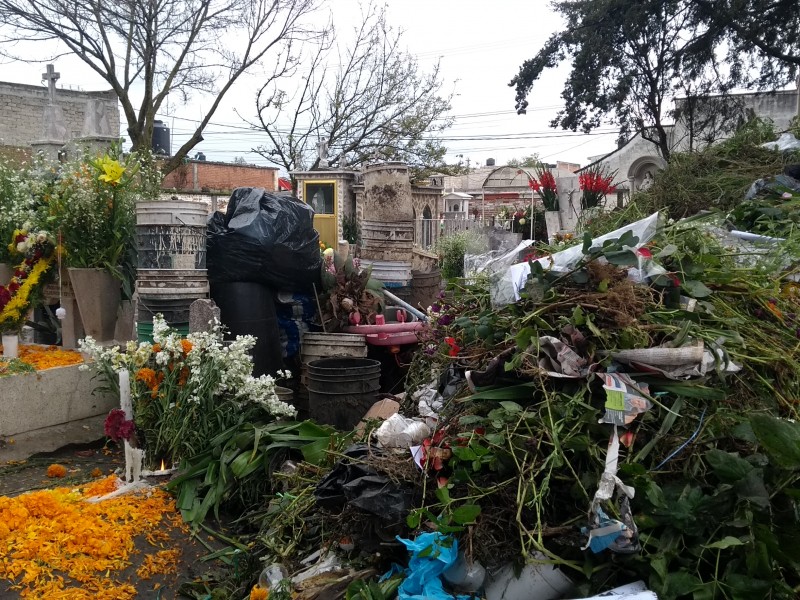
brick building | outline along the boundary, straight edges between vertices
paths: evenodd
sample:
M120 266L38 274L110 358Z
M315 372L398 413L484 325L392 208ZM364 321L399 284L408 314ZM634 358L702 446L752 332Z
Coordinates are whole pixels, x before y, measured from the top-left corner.
M182 199L204 203L210 211L224 210L233 189L240 187L259 187L271 192L279 191L278 168L241 164L217 162L193 159L187 161L166 176L161 185L164 199L176 196Z
M273 167L207 161L203 160L189 160L166 176L162 183L162 189L180 192L230 193L234 189L238 187L260 187L270 191L278 191L278 169Z
M29 153L32 143L42 138L44 132L43 117L48 101L48 88L44 86L0 82L0 149L7 147L2 153L7 155L12 153L11 148L22 149ZM87 92L61 88L56 89L56 102L62 109L68 139L78 138L82 133L85 121L88 100L99 100L105 108L105 116L110 131L117 136L120 126L120 122L116 96L111 90Z

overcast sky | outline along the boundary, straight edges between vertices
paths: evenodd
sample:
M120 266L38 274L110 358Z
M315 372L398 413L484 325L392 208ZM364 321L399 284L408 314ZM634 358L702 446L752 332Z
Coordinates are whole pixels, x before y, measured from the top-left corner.
M551 129L549 123L560 106L560 94L568 65L547 74L533 87L528 114L518 116L514 110L514 90L507 85L524 60L534 55L548 37L562 25L545 0L386 0L390 23L404 31L403 41L408 50L418 57L422 66L428 69L440 59L443 79L455 92L452 104L453 127L445 132L448 162L458 162L460 154L474 166L484 164L488 158L495 158L498 165L511 158L537 153L549 163L559 160L587 164L587 157L613 150L616 138L613 127L604 127L599 135L587 136ZM262 157L248 151L259 143L260 134L246 130L246 125L237 114L253 116L257 77L249 77L239 81L214 116L203 141L192 152L202 151L209 160L231 160L238 155L255 164L269 164ZM186 106L172 102L164 119L173 132L173 148L190 132L191 122L199 119L210 100L194 96ZM56 68L61 74L60 85L88 90L107 89L103 81L75 57L63 57L56 60ZM357 0L328 0L327 9L331 11L340 40L353 28L360 14ZM44 65L0 64L0 80L37 84Z

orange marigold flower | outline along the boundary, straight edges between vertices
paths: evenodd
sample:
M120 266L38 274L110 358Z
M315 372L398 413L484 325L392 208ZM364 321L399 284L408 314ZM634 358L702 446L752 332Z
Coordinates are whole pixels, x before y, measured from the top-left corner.
M158 385L156 381L156 375L155 371L149 368L141 368L136 373L135 379L144 383L148 388L152 389Z
M152 348L153 353L157 353L161 351L161 346L159 343L155 343Z
M47 470L47 476L51 478L63 478L67 473L67 469L63 465L57 464L51 464Z
M248 600L267 600L269 593L267 589L260 586L260 585L256 584L252 589Z
M192 349L193 347L192 343L189 340L185 339L181 339L181 344L183 351L184 354L188 354Z

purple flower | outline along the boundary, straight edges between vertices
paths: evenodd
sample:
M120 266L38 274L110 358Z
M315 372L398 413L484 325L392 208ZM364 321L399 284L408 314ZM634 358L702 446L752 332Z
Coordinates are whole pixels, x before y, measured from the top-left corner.
M441 310L441 305L438 303L433 303L431 306L431 311L435 313L439 313Z
M438 324L442 326L446 326L450 324L453 320L453 316L446 314L441 316L438 320Z

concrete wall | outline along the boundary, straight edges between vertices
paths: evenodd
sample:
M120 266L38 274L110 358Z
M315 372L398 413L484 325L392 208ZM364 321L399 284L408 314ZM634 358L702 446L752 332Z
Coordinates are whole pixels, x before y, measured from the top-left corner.
M0 436L7 437L106 414L119 403L117 399L107 394L92 394L98 382L92 379L94 373L90 371L82 371L75 365L44 370L35 373L21 374L0 378L0 396L3 400L0 404ZM69 444L71 440L61 440L63 445Z
M43 135L43 114L48 101L48 89L43 86L0 82L0 145L16 146L26 148L34 141L41 139ZM117 98L112 91L85 92L56 88L56 104L62 108L68 137L72 138L80 136L83 129L87 98L98 98L106 101L108 105L106 112L112 132L120 132L120 122Z
M278 191L278 170L274 168L249 165L239 165L230 163L190 160L167 175L162 183L162 189L182 191L205 192L216 192L228 194L234 189L240 187L260 187L270 191Z

